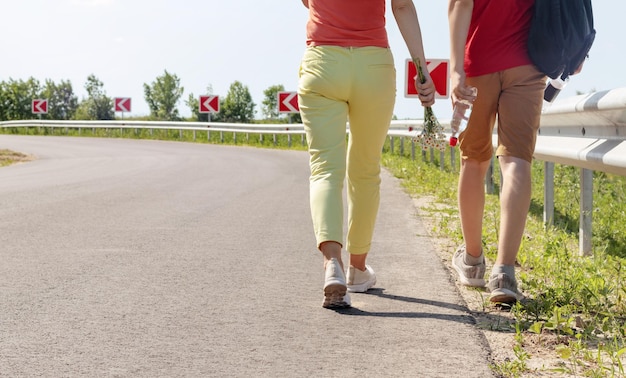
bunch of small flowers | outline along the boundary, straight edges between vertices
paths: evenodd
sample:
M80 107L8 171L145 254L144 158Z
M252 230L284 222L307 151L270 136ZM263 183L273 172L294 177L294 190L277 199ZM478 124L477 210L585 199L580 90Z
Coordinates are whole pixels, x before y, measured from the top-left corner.
M420 144L423 150L428 151L431 147L442 151L446 149L448 144L444 133L444 129L437 119L431 107L425 107L423 126L423 130L417 135L413 139Z
M448 145L443 127L439 122L430 106L424 108L424 113L423 130L419 134L414 137L414 141L419 142L423 150L428 150L431 148L435 148L439 150L444 151ZM417 68L420 82L424 84L425 80L419 58L413 61Z

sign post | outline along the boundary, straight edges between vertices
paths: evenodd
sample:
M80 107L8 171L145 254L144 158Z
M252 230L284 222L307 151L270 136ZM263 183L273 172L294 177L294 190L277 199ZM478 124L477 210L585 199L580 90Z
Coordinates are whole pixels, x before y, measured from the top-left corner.
M432 59L426 61L426 67L432 79L436 89L435 98L449 98L449 60L443 59ZM415 80L417 76L417 68L411 59L407 59L406 62L405 98L418 97L418 92L415 86Z

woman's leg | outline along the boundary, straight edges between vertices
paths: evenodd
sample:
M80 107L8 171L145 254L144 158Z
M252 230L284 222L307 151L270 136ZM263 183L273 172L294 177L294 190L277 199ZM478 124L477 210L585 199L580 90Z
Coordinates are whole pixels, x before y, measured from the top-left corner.
M323 307L333 308L349 306L349 298L346 294L347 288L341 256L343 240L343 187L346 171L346 123L348 112L348 104L346 94L349 81L349 68L346 49L334 47L317 47L307 49L301 67L298 93L300 110L306 133L310 159L310 201L311 213L317 245L324 257L325 278Z
M355 65L354 73L355 81L350 97L350 111L349 115L350 129L348 148L347 177L348 220L347 244L346 248L350 254L350 265L364 271L366 267L365 261L370 248L379 206L380 194L380 159L393 112L396 91L394 62L390 50L382 48L362 48L353 50Z

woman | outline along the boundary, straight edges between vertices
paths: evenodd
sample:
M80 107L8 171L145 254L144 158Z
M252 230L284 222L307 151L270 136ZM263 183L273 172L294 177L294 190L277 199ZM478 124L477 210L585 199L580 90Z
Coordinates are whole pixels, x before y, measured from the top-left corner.
M300 111L305 128L310 156L310 204L317 245L324 257L325 278L323 308L338 308L350 306L350 302L347 292L365 292L376 283L375 272L365 263L369 252L379 205L380 161L383 146L393 113L396 91L395 69L385 27L386 0L301 0L310 11L307 26L307 47L301 63L298 93ZM391 0L391 8L412 59L425 62L421 33L416 11L412 0ZM347 178L348 227L345 247L350 256L346 279L341 255L344 244L343 225L343 182ZM425 84L416 83L422 105L429 106L434 103L434 84L427 72ZM346 122L349 118L349 137L346 146Z

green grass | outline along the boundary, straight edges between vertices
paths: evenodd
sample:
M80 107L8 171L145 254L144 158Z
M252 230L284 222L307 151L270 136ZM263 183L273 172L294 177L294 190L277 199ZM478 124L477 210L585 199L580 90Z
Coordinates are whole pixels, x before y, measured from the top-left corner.
M572 167L556 165L555 170L555 212L553 226L546 228L543 223L543 164L536 161L533 165L533 196L525 233L518 256L520 284L528 299L511 308L512 327L501 332L515 332L515 342L512 349L516 358L492 366L495 373L504 377L518 377L532 373L527 363L529 355L525 349L525 339L533 337L540 343L544 342L547 353L553 353L562 360L558 366L549 368L556 374L565 373L579 377L626 377L626 288L626 177L594 172L593 255L584 257L578 255L578 226L580 199L579 169ZM438 220L431 232L434 237L451 239L452 244L462 242L456 205L458 169L453 168L449 154L445 154L442 170L439 153L422 155L420 150L416 159L411 158L408 151L391 153L388 141L383 156L383 165L394 175L400 179L409 194L416 197L428 196L434 200L424 210ZM172 131L124 130L61 130L32 128L0 130L6 133L110 137L176 140L201 143L219 143L271 148L305 149L300 136L293 136L290 144L287 136L266 136L213 132ZM491 261L495 260L499 219L498 175L495 174L495 194L487 195L483 233L485 253ZM492 329L501 329L500 324L494 324ZM489 304L484 303L483 312Z
M594 171L593 252L592 256L579 256L578 229L580 202L579 169L567 166L555 166L555 213L553 226L546 228L543 223L543 162L533 162L533 196L524 237L518 257L520 283L528 299L511 308L516 339L513 351L516 358L492 367L495 372L504 377L518 377L530 372L526 362L528 355L524 350L524 337L537 336L545 340L546 350L554 352L563 362L553 372L585 377L626 377L626 238L626 194L626 178ZM458 174L450 167L449 154L445 154L444 170L440 170L440 155L436 153L432 162L429 154L412 160L408 155L386 153L382 163L399 179L412 196L433 196L435 202L423 210L432 214L439 221L432 231L434 236L449 238L455 243L462 243L456 204ZM495 178L496 194L487 195L483 234L485 253L491 261L495 260L499 219L498 174Z

